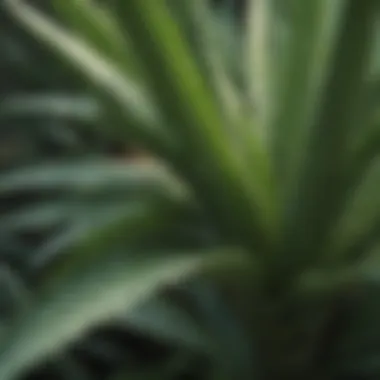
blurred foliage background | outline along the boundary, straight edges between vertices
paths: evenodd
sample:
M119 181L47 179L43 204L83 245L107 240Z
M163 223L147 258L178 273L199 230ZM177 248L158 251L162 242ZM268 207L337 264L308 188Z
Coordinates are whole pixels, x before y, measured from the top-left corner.
M11 11L11 0L0 4L0 253L0 380L80 380L305 379L355 380L380 378L380 360L378 251L380 231L378 186L380 46L377 0L363 0L363 12L349 0L330 5L324 0L310 0L310 8L301 1L257 1L257 11L264 16L270 2L274 38L254 41L264 53L269 50L270 61L249 61L258 70L252 74L260 93L253 103L243 65L248 33L266 31L267 25L252 13L251 2L242 0L193 1L207 7L206 17L189 18L186 0L166 0L188 38L194 57L213 92L204 108L188 107L167 68L170 64L150 40L149 27L135 38L131 52L161 57L163 62L151 63L149 91L144 86L141 104L135 101L136 115L109 96L109 88L102 91L58 54ZM132 72L131 93L140 95L140 75L146 67L131 54L125 59L114 24L95 12L105 24L94 26L80 9L70 8L77 0L27 1L60 26L98 43L97 50ZM163 113L165 122L182 121L196 129L196 121L223 120L234 129L220 128L221 139L210 130L207 141L189 133L166 133L171 128L147 132L138 125L150 120L159 127ZM365 24L371 7L377 11L377 44L371 59L373 69L365 75L365 97L361 97L363 64L355 55L367 57ZM294 90L294 100L284 95L284 109L273 110L269 104L272 67L279 62L285 88ZM271 137L264 127L253 137L243 129L249 125L265 125L284 124L278 135L280 156L264 151ZM311 145L304 144L308 137L292 127L309 123L317 128ZM233 167L224 146L238 150L248 165ZM305 179L299 198L291 180L280 182L289 162L289 177ZM293 54L290 75L282 67L285 45ZM118 0L99 1L107 9L127 12ZM83 65L94 70L105 83L102 69L83 59ZM128 37L141 19L120 27ZM319 92L312 75L325 80L327 89ZM103 31L115 34L114 44L100 38ZM270 170L275 161L281 169L273 182ZM178 92L162 91L161 77ZM292 14L298 23L293 34L287 24ZM202 50L204 43L216 56L215 62ZM154 93L159 112L147 102ZM212 106L216 98L218 118L213 119ZM285 218L276 219L282 201ZM331 68L324 62L332 50ZM161 167L161 161L182 178ZM200 273L193 269L206 262ZM354 23L351 9L359 14ZM346 133L351 122L357 127ZM338 126L328 130L323 124ZM284 227L284 236L276 233Z

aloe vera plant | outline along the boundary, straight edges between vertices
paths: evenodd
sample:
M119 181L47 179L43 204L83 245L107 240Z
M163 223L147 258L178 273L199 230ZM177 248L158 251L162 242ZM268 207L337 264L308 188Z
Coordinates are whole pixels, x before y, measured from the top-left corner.
M116 162L112 160L86 160L28 167L1 177L0 192L5 194L22 189L42 190L50 194L48 199L3 218L2 231L42 224L59 226L59 232L34 254L27 265L38 274L28 289L31 293L10 320L4 321L0 342L0 379L17 380L48 360L71 379L170 379L183 377L182 369L194 367L194 357L206 358L193 378L219 379L335 379L378 378L379 372L380 333L377 326L379 285L378 268L380 221L378 143L378 81L379 1L373 0L248 1L244 30L217 18L204 0L114 0L108 3L85 0L52 0L64 22L64 27L23 0L6 0L7 10L24 28L81 76L108 119L102 124L105 131L121 141L131 141L155 158L147 162ZM80 341L102 323L117 323L121 319L158 341L175 348L173 354L153 365L139 366L129 357L101 377L90 371L75 351Z

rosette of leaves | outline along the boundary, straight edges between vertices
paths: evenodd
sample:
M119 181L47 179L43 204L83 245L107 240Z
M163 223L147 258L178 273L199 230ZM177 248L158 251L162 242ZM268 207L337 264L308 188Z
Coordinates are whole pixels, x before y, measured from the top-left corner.
M51 362L70 371L69 378L96 379L97 374L89 371L77 355L79 341L102 323L117 323L121 317L158 341L175 348L167 358L141 366L127 356L102 378L180 378L185 374L178 369L197 367L195 378L343 379L378 378L380 342L377 322L379 232L378 96L379 3L375 0L330 0L276 2L260 0L250 1L241 47L232 54L205 1L133 0L97 4L83 0L54 0L66 26L58 24L23 0L6 0L9 11L27 30L82 76L94 96L111 117L106 130L122 140L133 141L156 159L144 163L78 162L26 168L3 177L0 186L2 194L22 188L53 189L53 198L5 219L3 228L38 223L59 224L57 235L35 253L26 268L39 268L39 276L31 279L30 296L4 325L0 353L0 379L11 380L24 375L39 363ZM207 358L205 366L193 364L196 357ZM148 306L153 310L135 315Z

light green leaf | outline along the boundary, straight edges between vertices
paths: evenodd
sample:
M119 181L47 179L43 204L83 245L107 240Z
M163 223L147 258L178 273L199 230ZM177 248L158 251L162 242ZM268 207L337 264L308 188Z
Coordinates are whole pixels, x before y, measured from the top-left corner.
M241 51L241 32L233 20L222 12L217 12L207 3L202 0L195 0L190 2L186 0L171 0L169 4L173 13L178 17L177 21L184 30L191 49L209 86L214 91L214 96L218 103L223 119L228 120L223 126L228 133L227 139L238 149L248 169L246 176L252 176L253 183L258 184L256 191L262 190L261 198L263 203L275 203L270 175L271 169L265 148L257 133L257 123L247 120L248 113L250 113L247 96L232 74L229 60L235 60L238 65L242 66L243 55Z
M92 46L79 39L74 35L56 24L38 11L21 0L6 0L6 4L10 12L34 35L48 46L83 75L100 94L105 103L112 104L113 116L119 117L124 121L124 125L128 124L129 129L127 134L126 126L118 130L119 134L131 136L145 143L154 150L165 155L175 149L172 138L162 126L160 114L148 95L135 80L119 70L112 61L98 53Z
M181 26L185 34L193 53L204 75L210 86L214 91L214 97L222 103L221 112L225 113L226 117L233 120L240 116L243 106L242 102L243 97L237 85L231 77L228 63L228 59L238 59L239 53L235 54L226 54L226 51L230 51L233 47L237 49L237 33L227 20L222 19L222 15L217 14L208 3L201 0L195 0L190 2L186 0L173 0L168 2L173 13L177 17L177 21ZM226 47L226 42L230 37L236 44ZM237 133L233 130L232 135Z
M53 2L58 11L60 16L83 38L100 53L106 57L124 72L139 82L141 82L141 74L134 58L134 54L131 50L130 42L126 39L111 12L104 4L95 4L93 0L54 0Z
M140 195L154 192L165 193L181 197L188 192L183 183L176 178L166 167L157 162L151 163L132 163L118 162L113 159L104 159L100 160L84 160L73 163L67 162L48 163L22 168L0 176L0 193L24 190L59 190L89 196L103 193L108 190L123 192L125 196L136 194Z
M29 117L33 116L40 117L50 117L65 118L77 121L90 122L96 122L101 114L101 109L99 104L93 99L87 96L78 96L74 94L45 93L41 94L20 94L8 97L1 102L0 109L0 118L15 117Z
M273 1L271 0L253 0L248 2L248 13L247 20L248 24L247 41L247 66L246 70L250 89L250 95L251 99L255 105L260 123L260 131L267 138L270 126L270 118L273 114L275 100L274 96L276 89L275 82L278 81L278 66L281 61L276 53L277 48L275 38L275 30L280 22L276 16Z
M164 0L157 0L153 2L132 1L118 1L117 12L124 27L133 42L141 64L145 69L148 84L169 125L175 126L173 132L183 144L182 156L186 157L186 162L181 162L180 169L190 180L195 187L196 192L210 212L217 225L232 239L241 239L253 247L267 251L274 228L273 211L274 205L267 201L267 189L260 183L253 180L251 173L239 155L239 147L229 140L228 130L225 126L226 121L220 111L220 105L215 102L211 90L191 54L191 50L180 29L173 19L170 10Z
M71 272L53 287L48 289L35 305L10 330L8 335L2 339L0 353L0 379L5 380L12 380L23 371L40 360L56 353L94 326L99 323L111 319L121 312L132 309L140 302L155 291L159 285L173 283L197 270L205 260L218 260L218 255L224 252L178 252L134 253L113 254L110 252L108 257L93 261L83 272Z

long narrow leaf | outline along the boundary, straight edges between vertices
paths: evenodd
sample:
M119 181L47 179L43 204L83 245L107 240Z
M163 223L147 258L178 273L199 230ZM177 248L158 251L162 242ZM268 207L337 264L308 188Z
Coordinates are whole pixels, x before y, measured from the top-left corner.
M161 284L175 281L192 272L205 260L215 260L219 252L202 252L172 253L158 252L147 254L137 254L110 255L105 259L95 261L86 271L69 276L63 281L45 294L25 316L19 320L9 332L8 336L2 339L0 354L0 377L4 380L12 380L23 371L39 360L60 350L94 325L111 318L123 311L134 308L138 303L149 295ZM101 286L101 291L96 290Z
M305 86L302 93L307 101L294 106L302 111L288 109L290 114L297 115L296 127L301 120L306 134L301 138L291 134L288 138L298 158L291 163L295 166L295 182L291 187L291 194L287 201L285 241L287 251L286 258L289 253L302 262L314 260L328 241L330 234L344 207L346 199L350 194L347 178L350 174L347 167L350 148L349 139L353 127L361 123L361 101L366 98L368 69L374 31L377 2L372 0L366 0L360 3L353 1L336 2L324 1L303 3L297 6L304 9L306 13L311 12L314 4L319 9L313 9L318 14L308 21L313 22L323 15L330 24L324 25L323 19L316 23L316 41L309 41L316 50L314 60L307 65L312 92ZM325 52L326 47L318 46L323 42L335 50ZM302 62L309 61L302 55ZM319 26L324 26L323 32L319 30ZM306 116L313 116L313 121ZM326 38L320 39L320 34ZM324 14L329 10L330 15Z
M203 74L214 92L216 99L221 101L223 105L221 112L225 113L228 118L236 118L242 111L242 95L231 77L228 67L224 46L221 42L228 38L227 33L231 31L227 23L222 23L219 16L212 11L209 4L201 0L190 1L182 0L173 0L168 2L179 23L183 29L190 46ZM223 29L224 24L228 32ZM237 36L231 37L237 39Z
M33 116L40 117L56 117L87 122L94 122L100 117L101 111L100 105L92 98L85 96L79 96L75 94L64 94L48 93L40 94L37 93L33 94L19 94L2 100L0 107L0 118L19 117L29 117Z
M271 234L273 233L272 204L268 204L266 197L266 189L260 188L261 184L255 183L239 158L239 147L229 142L223 118L208 86L194 60L191 56L191 52L178 27L172 18L168 8L163 0L147 2L132 0L127 2L118 1L118 13L128 34L135 45L141 63L144 67L151 90L170 125L176 125L175 134L184 142L184 153L188 159L182 170L187 172L197 191L214 215L215 220L227 234L235 239L239 236L252 246L264 250L268 249ZM193 156L197 150L197 159Z
M333 2L326 0L307 2L296 0L293 5L293 10L289 44L283 65L276 101L277 105L275 117L273 121L273 136L274 152L277 162L278 170L285 185L293 181L300 162L303 158L302 154L305 149L304 145L310 133L311 125L319 106L319 99L321 92L330 73L331 56L337 44L338 36L347 2L339 0Z
M187 191L183 183L176 178L172 173L163 166L157 163L131 163L127 164L113 160L90 161L86 160L81 162L69 163L61 162L32 166L13 171L0 177L0 193L24 190L64 190L74 193L93 194L100 193L106 189L114 191L116 189L122 190L126 196L129 194L141 194L147 191L156 191L165 192L165 188L173 195L185 194Z
M261 126L261 132L267 135L270 125L269 118L273 115L275 98L274 95L276 89L274 85L279 76L276 67L280 64L276 52L274 30L279 22L276 18L273 0L253 0L249 2L248 25L248 36L247 47L248 55L247 60L248 64L247 71L247 75L249 82L251 97L256 107Z
M166 154L175 149L172 139L166 132L161 123L161 116L149 97L134 79L121 72L107 58L100 55L90 46L55 24L32 7L20 0L7 0L6 4L13 15L37 37L69 63L77 70L101 93L102 97L114 105L115 115L120 115L124 121L124 125L128 124L131 129L130 134L144 142L155 151ZM126 126L118 134L126 133Z
M140 81L141 74L134 58L134 54L131 50L130 44L124 37L116 21L112 16L112 12L103 5L96 4L92 1L86 0L54 0L54 4L59 13L78 34L103 55L107 57L121 70L138 81Z

